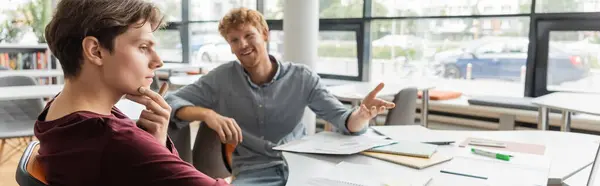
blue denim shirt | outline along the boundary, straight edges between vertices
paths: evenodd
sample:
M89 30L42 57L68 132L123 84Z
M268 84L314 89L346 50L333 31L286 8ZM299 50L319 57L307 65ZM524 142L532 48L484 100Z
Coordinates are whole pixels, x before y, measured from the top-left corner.
M166 99L173 111L171 119L179 127L185 126L189 122L180 120L173 114L182 107L193 105L211 109L224 116L235 119L242 131L243 141L236 149L233 154L233 169L234 175L243 171L259 169L285 164L280 153L272 150L272 146L284 144L307 135L305 125L301 121L307 106L319 117L333 124L337 130L345 134L351 134L346 127L347 119L355 109L348 109L328 91L318 75L305 65L279 61L270 55L271 60L277 67L277 72L272 81L261 85L254 84L238 61L228 62L214 69L193 84L188 85L169 95ZM360 134L365 132L366 128L356 134Z

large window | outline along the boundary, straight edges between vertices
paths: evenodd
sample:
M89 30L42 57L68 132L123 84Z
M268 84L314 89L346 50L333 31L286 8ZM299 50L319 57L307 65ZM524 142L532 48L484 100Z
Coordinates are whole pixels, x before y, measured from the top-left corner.
M328 19L335 18L358 18L363 17L363 8L364 0L319 0L319 17ZM283 9L284 4L283 4L285 0L265 0L265 12L264 14L267 19L283 19L284 12Z
M440 82L436 88L460 91L468 95L537 96L553 91L600 92L600 54L600 26L599 22L600 0L380 0L319 0L319 29L318 58L315 69L322 77L352 80L378 80L402 78L427 79ZM165 14L170 26L154 33L159 43L157 50L164 61L171 62L218 64L236 59L229 46L217 31L218 21L232 8L245 7L262 11L272 29L268 49L269 53L278 57L283 57L283 21L285 0L149 0L157 4ZM0 43L36 44L45 42L43 31L52 13L51 0L18 0L11 2L11 6L0 6ZM549 26L544 28L544 20Z
M438 79L444 87L439 87L463 92L467 94L507 95L522 96L525 77L524 69L527 63L527 58L529 18L462 18L460 19L414 19L373 21L371 30L372 42L371 79L381 81L388 79L407 78L419 78ZM480 89L481 86L496 85L489 89Z
M161 59L166 62L182 62L182 55L180 33L178 30L159 30L153 33L155 37L157 43L156 50Z
M552 13L573 12L596 12L600 11L600 1L596 0L536 0L536 12L545 13Z
M341 76L348 76L353 77L358 76L358 61L357 57L358 55L356 37L356 32L350 31L319 31L318 61L315 68L318 74L325 74ZM284 55L283 46L283 31L274 30L270 32L269 53L277 57L281 57Z
M372 0L372 11L374 17L401 17L424 16L450 16L473 15L517 14L524 13L529 13L531 8L531 1L509 0L510 1L490 0Z
M50 0L21 0L10 2L8 6L0 6L0 43L27 44L45 43L44 30L52 15L52 5Z
M218 29L218 22L208 22L206 23L202 23L192 24L190 28L191 32L191 37L192 63L222 63L234 60L236 59L235 55L231 52L231 48L223 37L219 34Z
M589 92L595 92L600 93L600 63L599 65L600 54L597 52L600 51L600 31L550 31L550 47L548 53L548 60L547 89L550 91L566 91Z
M229 11L234 8L244 7L252 9L256 9L256 4L257 4L256 0L191 0L190 15L190 20L195 21L219 20Z
M170 22L174 22L181 21L182 11L182 0L150 0L153 2L159 7L165 16L165 20Z

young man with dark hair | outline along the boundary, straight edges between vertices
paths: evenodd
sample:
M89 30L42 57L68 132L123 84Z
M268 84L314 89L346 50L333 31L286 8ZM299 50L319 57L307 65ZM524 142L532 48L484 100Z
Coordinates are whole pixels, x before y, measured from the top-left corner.
M203 121L220 136L222 143L240 143L233 154L233 163L234 185L282 186L286 184L287 176L287 167L280 153L274 152L271 148L275 145L283 144L306 135L306 128L300 121L307 106L320 117L328 121L345 134L357 135L363 133L369 120L386 109L394 108L395 104L375 98L377 94L383 87L382 83L366 97L359 108L347 109L328 91L317 74L304 65L281 61L268 54L266 46L269 38L269 31L265 20L259 12L245 8L239 8L231 11L223 17L219 24L219 32L227 41L238 60L223 64L202 77L198 81L179 90L167 98L172 108L173 120L179 128L189 121Z
M46 107L40 115L35 125L35 136L40 140L39 161L46 174L46 179L50 185L166 185L174 186L227 185L224 180L210 178L179 158L176 150L167 135L167 128L171 109L162 97L148 88L153 79L154 71L163 64L153 47L155 44L153 32L162 25L162 15L154 5L144 0L61 0L57 6L56 12L51 22L47 25L45 34L50 49L60 62L66 79L63 90ZM114 106L125 94L128 99L146 105L146 110L142 111L137 125Z

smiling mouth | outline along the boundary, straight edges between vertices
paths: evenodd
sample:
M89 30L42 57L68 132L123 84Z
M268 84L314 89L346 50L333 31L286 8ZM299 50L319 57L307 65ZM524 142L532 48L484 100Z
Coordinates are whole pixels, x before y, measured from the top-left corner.
M246 56L252 53L253 51L254 53L254 49L251 49L247 50L245 52L241 53L242 56Z

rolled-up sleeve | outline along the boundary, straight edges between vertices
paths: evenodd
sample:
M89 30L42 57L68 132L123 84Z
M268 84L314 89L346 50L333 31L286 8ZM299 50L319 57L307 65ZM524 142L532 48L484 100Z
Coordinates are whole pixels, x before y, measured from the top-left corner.
M336 98L328 91L318 75L310 70L305 69L306 73L308 73L306 82L308 87L310 91L308 98L309 108L319 117L333 124L338 130L344 134L357 135L362 134L366 132L366 127L360 131L356 132L350 132L347 127L348 120L351 114L356 108L348 109Z
M198 106L211 109L215 105L218 88L218 84L216 81L216 74L211 72L206 75L201 77L197 81L192 84L184 86L175 92L171 94L167 95L165 99L169 105L172 109L171 117L171 121L174 122L177 127L180 128L188 124L191 121L185 121L178 118L176 116L177 111L181 108L187 106Z

